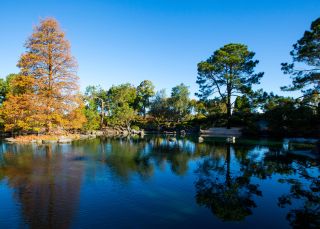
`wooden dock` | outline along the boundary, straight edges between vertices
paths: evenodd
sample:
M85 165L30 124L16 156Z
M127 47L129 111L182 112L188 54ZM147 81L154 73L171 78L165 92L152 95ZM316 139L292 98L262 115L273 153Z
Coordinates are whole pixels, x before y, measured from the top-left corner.
M231 128L229 129L221 127L213 127L215 128L210 128L206 130L200 130L200 132L201 136L208 137L239 137L242 135L241 130L243 128Z

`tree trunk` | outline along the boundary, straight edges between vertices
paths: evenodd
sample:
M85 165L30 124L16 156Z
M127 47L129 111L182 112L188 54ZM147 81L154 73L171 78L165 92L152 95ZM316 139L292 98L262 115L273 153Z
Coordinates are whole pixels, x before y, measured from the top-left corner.
M103 128L104 116L104 102L105 101L101 100L101 115L100 126L101 130Z
M230 129L231 125L231 90L230 85L227 85L227 101L226 105L227 109L227 129Z
M47 115L46 128L48 133L52 132L51 131L51 125L52 125L51 121L51 117L52 99L52 88L53 84L52 63L52 51L51 44L49 44L48 47L48 90L46 96L48 100L47 103Z
M131 122L127 122L126 124L127 128L127 130L130 134L131 132Z

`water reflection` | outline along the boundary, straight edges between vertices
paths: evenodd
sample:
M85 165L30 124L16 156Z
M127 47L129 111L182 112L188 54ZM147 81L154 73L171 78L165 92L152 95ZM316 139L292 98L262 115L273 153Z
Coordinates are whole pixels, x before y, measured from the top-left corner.
M165 168L164 167L167 162L170 166L173 173L177 175L184 175L188 170L188 162L196 156L194 155L195 149L195 144L189 141L182 139L174 141L170 141L170 139L157 137L150 142L152 149L150 153L151 157L155 160L157 166L161 168Z
M252 214L252 208L256 207L253 197L254 195L261 196L262 194L259 189L259 185L251 182L252 171L253 167L248 163L246 163L247 158L243 151L239 150L235 153L233 148L229 143L224 146L215 147L215 154L204 159L199 165L197 170L198 178L195 185L196 187L196 202L211 209L212 213L224 221L237 221L242 220L247 216ZM233 151L233 155L237 157L237 161L241 163L237 165L232 165L237 169L231 169L231 151Z
M74 154L72 153L67 156L63 154L63 149L58 146L53 147L52 145L43 146L19 145L6 145L7 147L5 152L1 154L0 171L1 177L7 179L7 183L14 191L14 197L20 202L22 214L27 224L32 228L69 228L71 224L73 215L78 203L81 180L81 176L83 171L83 165L72 161L71 159Z
M286 209L286 220L289 225L302 228L316 227L320 225L320 200L319 161L309 157L297 157L286 152L281 143L261 142L239 142L235 144L229 144L224 141L214 140L206 143L198 144L189 139L171 139L164 137L147 137L143 139L135 138L119 138L97 139L84 142L78 142L71 145L49 145L45 146L29 145L14 145L2 144L0 150L0 181L4 180L13 191L14 198L21 204L21 214L25 223L32 228L70 228L74 224L74 220L79 212L80 198L80 191L86 193L82 188L88 188L90 184L84 183L84 179L95 179L105 175L107 185L111 182L128 184L140 177L140 188L147 190L140 190L151 193L154 188L146 181L160 179L159 174L164 173L167 179L174 177L184 177L191 182L195 189L194 199L179 199L180 193L176 193L174 201L196 203L198 207L193 207L194 217L201 218L200 209L206 208L219 220L225 222L242 222L249 217L255 217L256 209L264 211L264 206L259 206L260 200L269 198L267 194L269 187L261 185L265 182L269 182L277 195L277 202L273 204L274 209L281 208ZM165 189L173 192L175 188L173 183L167 183ZM153 207L159 210L160 203L154 200ZM145 198L137 200L137 204L144 205ZM158 214L167 215L166 208ZM214 225L214 221L206 222ZM95 199L94 193L90 198ZM118 218L118 214L111 217ZM186 219L181 218L181 223ZM166 172L169 167L170 173Z
M98 154L92 155L95 160L105 163L114 175L124 181L130 181L131 175L138 174L142 179L147 179L153 175L155 168L163 170L166 165L170 165L172 172L177 175L184 175L188 170L188 162L200 156L196 152L196 144L186 139L181 139L173 142L168 139L159 137L153 137L155 138L137 139L127 138L107 139L99 144L101 144L100 149Z
M279 179L279 183L285 183L290 185L290 192L282 195L278 199L278 205L283 208L286 207L291 207L287 215L287 219L292 227L297 228L315 228L319 227L320 223L320 185L319 166L315 167L316 163L302 160L295 162L295 167L291 170L298 175L294 178L286 177ZM289 163L291 161L286 161Z
M145 179L153 175L153 167L150 163L150 155L146 154L145 150L146 142L142 141L135 141L132 139L124 138L126 139L117 139L115 140L107 139L105 146L102 146L102 148L106 147L105 148L100 157L99 160L107 164L108 168L118 177L123 180L128 181L132 173L137 173L141 177Z

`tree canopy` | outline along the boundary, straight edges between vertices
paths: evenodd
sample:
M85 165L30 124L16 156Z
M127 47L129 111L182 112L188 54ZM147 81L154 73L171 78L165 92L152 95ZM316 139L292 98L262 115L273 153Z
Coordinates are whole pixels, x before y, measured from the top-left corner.
M200 62L198 65L198 75L197 82L200 88L199 92L197 96L204 100L216 93L220 96L222 102L226 104L227 110L228 128L230 128L230 122L232 106L231 97L251 93L253 84L258 84L264 73L255 73L254 70L259 61L253 59L255 54L254 52L248 50L247 46L242 44L228 44L215 51L211 57L205 61Z
M134 109L134 103L136 99L137 92L134 86L128 83L124 84L117 86L112 86L108 91L108 98L109 114L108 121L110 125L121 126L125 126L129 131L132 122L136 116L136 113Z
M170 102L172 113L174 120L179 122L180 121L184 119L189 113L190 115L190 102L189 95L190 93L188 87L182 83L172 88Z
M18 63L20 70L19 77L11 85L13 88L2 108L6 127L6 129L10 129L14 126L21 128L23 130L39 130L44 125L45 131L50 132L60 129L66 130L80 128L85 121L82 109L83 105L80 95L76 70L77 65L75 60L70 51L70 44L65 38L65 34L60 28L58 23L53 17L40 21L40 25L36 26L33 33L27 41L25 46L27 50L21 57ZM24 125L16 125L17 119L20 123L23 119L17 118L11 119L9 114L13 107L11 106L16 106L14 110L18 113L28 113L27 117L24 121ZM76 121L73 117L77 117Z
M291 75L292 79L292 85L282 87L283 90L288 91L298 90L302 90L305 96L310 97L316 95L319 99L320 85L320 18L315 19L311 24L310 30L304 32L304 36L293 45L293 49L290 53L293 59L292 63L282 63L282 69L285 74Z
M155 95L154 88L155 88L153 84L150 80L143 80L137 88L136 106L137 106L138 111L143 114L144 118L146 115L146 110L150 105L150 98Z

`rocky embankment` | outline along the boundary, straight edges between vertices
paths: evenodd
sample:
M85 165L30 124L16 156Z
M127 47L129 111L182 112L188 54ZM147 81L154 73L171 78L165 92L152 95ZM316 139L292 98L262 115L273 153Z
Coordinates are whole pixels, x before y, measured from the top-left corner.
M131 129L130 131L124 128L104 128L103 130L99 131L91 131L88 133L93 134L94 134L98 136L123 136L136 135L143 136L145 134L144 131L145 130L137 130Z
M96 136L91 134L84 134L86 135L78 134L74 134L70 135L63 135L59 136L51 135L29 135L6 138L4 140L10 143L27 143L46 144L50 144L57 143L61 144L70 143L73 141L80 140L96 138Z
M92 139L102 136L110 137L115 136L123 136L123 137L131 135L136 135L143 136L145 131L141 130L137 131L138 130L133 130L129 131L125 129L121 128L105 128L107 129L96 131L87 131L86 133L80 134L55 135L28 135L13 137L5 138L5 142L6 141L10 143L28 143L47 144L51 144L56 143L61 144L70 143L73 141Z

